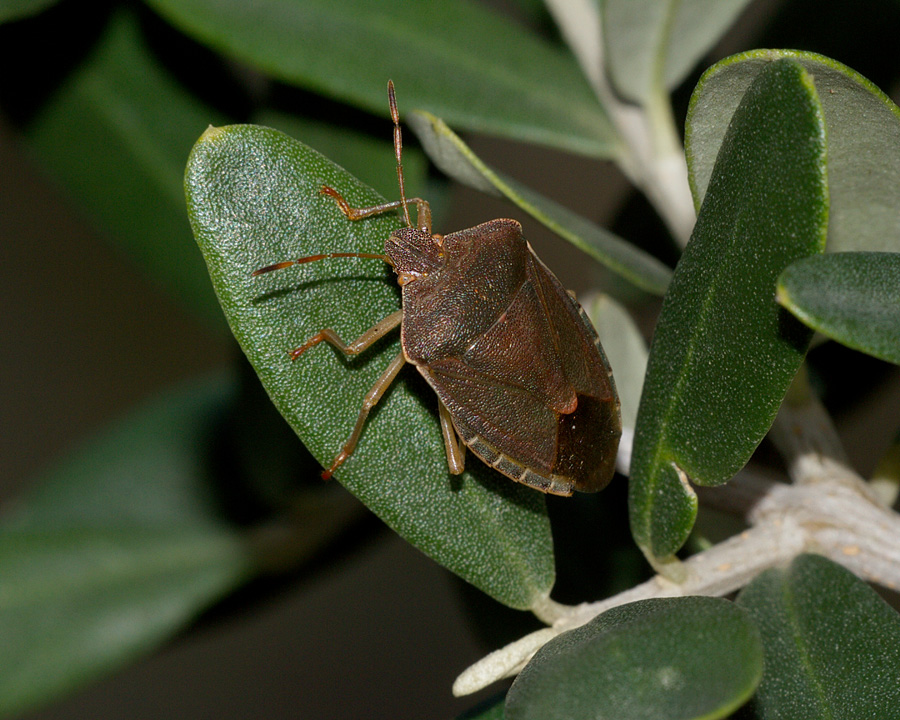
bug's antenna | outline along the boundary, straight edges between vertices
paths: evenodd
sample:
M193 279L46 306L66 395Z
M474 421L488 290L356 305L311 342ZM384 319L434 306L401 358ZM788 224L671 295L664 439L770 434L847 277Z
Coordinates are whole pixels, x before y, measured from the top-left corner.
M404 181L401 158L402 152L402 137L396 100L393 82L389 79L388 84L388 93L391 116L394 126L394 147L397 164L397 170L401 202L404 218L408 227L412 226L406 199L404 185Z

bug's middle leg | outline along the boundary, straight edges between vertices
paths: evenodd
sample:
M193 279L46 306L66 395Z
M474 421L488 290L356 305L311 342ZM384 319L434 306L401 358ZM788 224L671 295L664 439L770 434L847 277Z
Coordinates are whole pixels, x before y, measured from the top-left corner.
M289 354L292 360L296 360L301 354L323 341L328 342L345 354L352 355L362 352L399 325L402 321L403 311L399 310L384 318L366 331L359 337L350 343L345 343L332 328L324 328L314 335L301 346L290 351Z
M322 473L322 478L327 481L339 466L353 453L360 437L361 433L371 409L375 406L392 383L405 363L405 358L401 351L391 362L383 373L376 381L367 393L352 432L330 467Z

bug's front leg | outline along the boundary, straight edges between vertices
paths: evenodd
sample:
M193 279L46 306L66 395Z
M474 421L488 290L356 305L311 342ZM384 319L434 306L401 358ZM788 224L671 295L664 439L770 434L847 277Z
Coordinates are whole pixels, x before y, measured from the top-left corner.
M320 194L326 195L334 200L342 212L349 220L354 221L391 211L402 207L404 201L398 200L364 208L352 208L338 191L324 184L320 190ZM431 213L429 203L421 198L409 198L406 205L415 204L417 211L417 227L422 230L431 233Z
M324 328L314 335L301 346L290 351L289 354L292 360L295 360L306 351L323 341L328 342L345 354L352 355L362 352L399 325L403 317L403 311L399 310L384 318L366 331L358 338L349 344L345 343L332 328Z

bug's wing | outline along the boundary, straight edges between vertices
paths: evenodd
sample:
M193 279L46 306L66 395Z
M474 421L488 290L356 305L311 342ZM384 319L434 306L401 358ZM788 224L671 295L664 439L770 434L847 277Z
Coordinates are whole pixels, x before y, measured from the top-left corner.
M460 436L475 454L510 477L547 491L568 494L573 489L592 491L602 489L612 476L621 427L618 402L608 367L593 330L575 302L536 257L529 253L526 277L504 312L473 342L450 357L435 359L420 369L450 411Z
M418 368L450 412L455 427L464 443L484 461L515 480L548 490L555 455L557 416L547 405L527 390L473 369L457 358L447 358ZM529 481L527 471L538 474L537 480ZM571 482L566 490L563 494L571 493Z

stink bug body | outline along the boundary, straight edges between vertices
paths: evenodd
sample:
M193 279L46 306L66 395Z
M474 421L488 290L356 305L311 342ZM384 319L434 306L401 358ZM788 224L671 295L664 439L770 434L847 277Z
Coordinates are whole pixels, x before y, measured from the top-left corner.
M328 327L291 352L292 360L324 340L348 355L361 352L400 324L402 350L367 394L355 426L347 442L324 475L326 479L353 453L369 412L407 362L413 364L437 394L440 423L451 474L463 471L465 445L485 462L512 479L548 493L568 496L575 490L590 492L602 489L612 477L621 427L619 403L609 366L595 332L581 308L531 250L516 220L499 219L446 235L432 234L430 207L423 199L405 197L401 159L401 135L393 85L388 83L401 200L367 208L352 208L335 189L323 185L321 192L332 199L349 221L399 209L408 225L392 233L385 243L385 255L361 253L328 253L275 264L255 271L255 275L298 264L333 257L361 257L382 259L394 268L402 289L402 309L385 318L349 345ZM412 226L408 206L417 206L417 224Z

